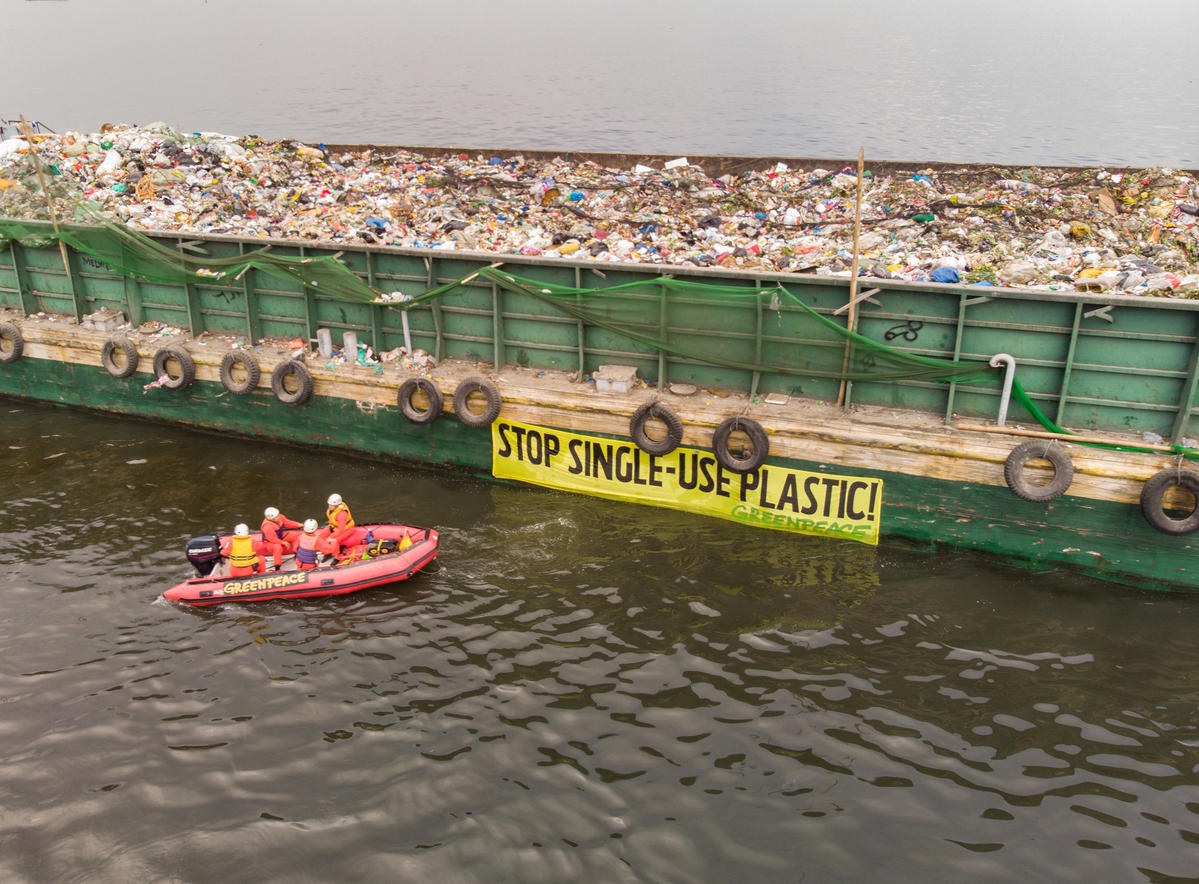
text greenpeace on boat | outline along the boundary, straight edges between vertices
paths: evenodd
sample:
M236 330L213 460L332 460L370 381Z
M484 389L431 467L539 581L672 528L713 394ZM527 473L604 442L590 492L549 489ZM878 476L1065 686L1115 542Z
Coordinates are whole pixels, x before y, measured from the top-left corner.
M760 527L860 541L874 546L878 543L883 481L877 478L840 476L765 465L744 474L727 471L710 451L680 447L666 455L650 455L631 442L581 434L510 421L492 423L492 471L495 478L511 479L561 490L709 515Z

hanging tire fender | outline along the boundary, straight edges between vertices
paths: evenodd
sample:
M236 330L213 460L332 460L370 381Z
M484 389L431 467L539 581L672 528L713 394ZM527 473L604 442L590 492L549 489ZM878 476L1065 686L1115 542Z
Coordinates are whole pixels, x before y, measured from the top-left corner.
M20 328L13 322L0 322L0 363L12 363L20 359L23 354L24 340Z
M397 404L405 418L412 423L419 425L430 424L440 416L445 401L440 390L431 380L424 378L410 378L400 386L397 396ZM412 399L418 390L423 392L428 400L428 409L422 409L416 406Z
M275 367L271 375L271 387L276 398L281 402L289 406L297 406L305 402L312 395L314 386L313 378L307 367L302 363L295 359L282 362ZM294 379L295 389L289 388L288 381Z
M1149 524L1162 533L1177 536L1189 535L1199 529L1199 474L1193 471L1174 468L1160 471L1150 478L1143 486L1140 501L1143 514ZM1167 513L1164 504L1165 494L1176 485L1181 486L1195 496L1197 504L1188 515L1181 519L1175 519Z
M453 399L453 407L455 414L462 423L469 427L476 428L486 427L493 423L499 415L502 407L502 398L495 383L485 377L470 377L465 379L456 387ZM482 413L472 412L469 406L471 396L480 392L486 400L486 407Z
M156 378L168 375L168 380L163 385L166 389L175 390L183 390L190 386L195 380L195 365L191 356L183 347L169 346L159 349L155 354L153 360L153 370ZM172 360L179 365L179 376L171 375L168 369Z
M630 437L641 450L648 454L662 456L674 451L681 443L683 434L683 426L681 420L673 410L660 401L655 400L642 404L630 418ZM652 439L645 432L646 424L652 419L656 419L667 427L667 437L661 440Z
M1062 496L1072 483L1074 470L1069 454L1054 440L1043 441L1037 440L1024 443L1012 450L1004 463L1004 479L1010 490L1017 496L1027 501L1038 503L1050 502ZM1049 462L1054 471L1053 479L1043 485L1032 484L1024 474L1023 469L1028 461L1042 459Z
M122 336L114 336L106 341L102 348L100 357L101 365L108 374L115 378L126 378L131 376L136 372L139 362L139 355L136 347L129 339Z
M260 365L254 353L245 349L235 349L224 356L220 368L220 381L227 391L236 395L246 395L252 393L257 387L261 379L261 370ZM233 373L240 367L245 376L239 380Z
M733 416L722 421L714 431L712 445L716 459L724 468L736 473L748 473L760 467L767 459L769 452L769 442L766 432L758 422L743 416ZM737 430L742 431L750 440L753 450L747 455L738 457L729 450L728 443L732 433Z

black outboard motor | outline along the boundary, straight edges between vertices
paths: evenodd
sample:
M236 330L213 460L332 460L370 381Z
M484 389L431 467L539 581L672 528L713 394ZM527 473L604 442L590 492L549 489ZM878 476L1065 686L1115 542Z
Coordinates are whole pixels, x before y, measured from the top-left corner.
M196 569L201 578L209 575L221 558L219 539L217 535L210 534L196 536L189 540L186 546L186 555L188 559Z

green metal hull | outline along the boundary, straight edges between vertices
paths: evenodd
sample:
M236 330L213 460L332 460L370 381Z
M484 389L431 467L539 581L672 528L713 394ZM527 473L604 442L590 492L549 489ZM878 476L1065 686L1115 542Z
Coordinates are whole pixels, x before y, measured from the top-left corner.
M1047 505L1016 500L1005 487L932 478L891 471L856 469L853 474L883 478L886 488L882 520L882 535L929 545L967 548L997 555L1010 563L1036 568L1062 568L1108 580L1151 589L1199 588L1198 546L1186 537L1165 537L1145 524L1137 506L1065 496ZM0 371L0 394L157 420L209 432L222 432L298 445L336 448L380 459L437 465L489 476L493 460L490 432L468 427L448 415L425 427L403 421L395 409L362 410L351 400L316 396L301 408L285 406L264 390L247 397L229 397L219 383L200 381L172 398L148 397L141 388L146 375L118 380L91 366L26 358ZM772 464L817 471L826 465L804 460L772 458Z
M490 472L491 435L451 419L440 420L430 426L415 426L401 419L394 408L374 413L361 411L352 401L316 395L301 408L279 404L267 389L245 396L229 396L219 383L198 381L180 394L147 396L143 390L145 374L118 380L95 367L27 358L0 371L0 394L75 407L86 408L251 438L266 439L309 447L324 447L352 451L380 459L414 462L464 469L483 474Z
M1047 414L1076 430L1154 433L1175 441L1191 433L1199 368L1199 303L968 287L871 282L884 288L862 307L857 332L925 356L981 360L1001 351L1015 355L1024 385ZM1140 460L1126 472L1110 459L1094 466L1092 485L1043 505L1017 499L1002 483L1002 457L963 453L963 467L908 468L893 457L883 465L870 443L844 443L856 454L805 457L798 441L769 460L781 466L884 479L883 536L986 551L1019 565L1065 568L1134 586L1196 589L1199 581L1190 564L1197 550L1190 538L1163 535L1146 523L1130 489L1174 459ZM146 373L121 380L78 358L55 357L52 349L0 366L0 394L308 446L327 446L377 457L491 473L490 433L467 427L449 414L424 427L404 421L396 409L320 392L299 408L283 405L264 387L245 397L232 396L211 379L200 379L184 393L145 395ZM382 305L347 303L291 288L256 271L213 285L162 285L129 279L71 252L69 275L56 248L25 247L14 241L0 253L0 307L79 318L105 306L124 313L136 324L152 321L251 340L315 338L318 327L353 332L381 353L405 342L400 314ZM664 387L673 381L739 390L751 400L773 393L828 402L838 396L838 382L742 370L661 353L547 309L538 302L476 280L435 305L410 312L411 343L443 360L466 360L495 368L522 366L585 376L604 363L635 365L641 377ZM662 332L707 343L726 361L749 361L788 340L787 311L645 296L632 305ZM351 247L338 250L342 260L379 291L399 289L416 294L468 275L496 259L490 255ZM958 416L994 417L999 406L999 386L905 381L850 384L846 404L942 414L945 423ZM673 274L752 288L781 282L812 308L831 317L847 300L848 280L671 268ZM565 285L608 285L656 277L661 268L504 257L522 275ZM216 256L238 255L262 244L226 238L188 238ZM590 427L598 435L627 438L627 408ZM276 252L312 257L334 251L277 242ZM564 428L572 412L549 405L542 419ZM158 237L162 243L180 245L180 238Z
M855 332L913 354L957 360L987 360L998 352L1014 355L1029 396L1057 423L1074 429L1157 434L1170 440L1199 434L1193 427L1199 372L1199 301L869 280L878 293L858 307ZM660 336L694 343L714 356L710 362L657 352L604 328L587 327L533 299L475 278L433 306L409 313L411 344L443 358L587 373L606 363L636 365L640 377L662 385L679 382L827 401L838 399L839 381L725 367L762 360L794 341L798 327L795 311L749 301L737 304L697 297L631 296L626 300L634 316ZM57 247L30 248L13 241L0 250L0 308L80 317L105 307L124 313L135 326L150 320L201 332L258 338L315 338L317 328L354 332L378 353L405 344L400 313L384 305L351 303L322 296L255 270L212 284L168 285L124 277L87 256L70 251L70 277ZM468 276L496 260L532 279L569 286L614 286L670 274L675 277L754 289L780 284L814 310L844 324L849 280L788 274L584 262L451 251L347 246L321 248L283 241L161 235L154 240L179 251L199 247L212 258L233 258L270 244L273 255L301 258L335 255L373 288L417 294ZM958 415L995 416L1000 402L998 386L901 381L851 384L844 402Z

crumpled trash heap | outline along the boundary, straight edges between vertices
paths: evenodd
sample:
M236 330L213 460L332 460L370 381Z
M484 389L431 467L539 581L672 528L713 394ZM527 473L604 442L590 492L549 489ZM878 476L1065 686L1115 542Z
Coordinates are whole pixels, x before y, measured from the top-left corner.
M622 169L563 159L527 160L521 155L426 156L406 149L379 148L337 153L301 143L203 133L187 135L159 122L146 127L105 127L103 132L35 135L34 149L55 180L134 228L145 229L547 256L579 261L677 264L848 276L852 265L857 169L792 168L785 164L713 178L685 158ZM983 167L908 169L887 163L887 173L863 175L860 273L877 278L1199 298L1199 183L1191 173L1168 169L997 168ZM0 143L0 216L45 217L45 203L36 187L27 141L14 137Z

